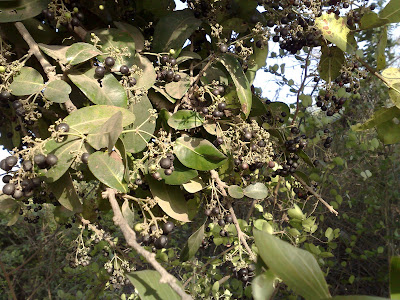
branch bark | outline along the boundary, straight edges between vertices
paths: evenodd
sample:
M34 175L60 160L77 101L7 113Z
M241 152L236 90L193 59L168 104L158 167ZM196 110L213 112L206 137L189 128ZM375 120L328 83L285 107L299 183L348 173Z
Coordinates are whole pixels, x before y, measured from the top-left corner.
M50 64L42 54L37 44L32 37L24 25L20 22L15 22L15 26L21 35L28 45L30 50L29 50L38 60L47 76L50 81L56 80L57 76L55 71L55 67ZM68 113L70 113L78 109L76 107L70 99L64 103L64 105Z
M116 194L115 190L109 188L103 193L103 197L107 197L111 205L114 215L113 220L116 225L120 227L123 234L127 242L137 253L141 255L152 265L154 269L160 273L161 277L160 282L169 284L172 289L184 300L192 300L193 298L189 295L178 285L176 281L177 279L169 273L159 264L155 258L155 254L149 252L142 247L136 240L136 234L134 230L132 230L123 216L116 198Z
M9 274L6 270L3 263L0 260L0 267L2 270L10 291L11 297L12 295L13 300L17 300L16 294L15 293L14 288L10 279Z

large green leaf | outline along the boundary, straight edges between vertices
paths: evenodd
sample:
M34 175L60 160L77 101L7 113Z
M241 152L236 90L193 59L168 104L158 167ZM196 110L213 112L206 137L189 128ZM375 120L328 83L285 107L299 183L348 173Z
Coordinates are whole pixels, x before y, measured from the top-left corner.
M393 103L399 108L400 108L400 69L391 67L386 69L382 71L382 75L385 79L388 84L389 82L389 95Z
M395 144L400 142L400 123L399 125L397 121L395 122L394 120L390 120L385 122L378 125L377 126L377 131L379 139L385 144Z
M237 59L231 55L225 54L218 59L225 67L230 74L233 81L236 87L236 91L239 99L242 111L247 118L250 113L252 105L252 95L249 82L243 72L243 70Z
M18 204L16 200L12 199L11 196L5 195L6 194L1 194L0 197L0 212L3 213L9 212L15 210Z
M325 280L324 275L313 255L307 251L295 247L265 232L254 229L254 235L255 241L259 254L264 262L270 269L275 274L282 279L285 284L296 293L308 300L318 300L331 297Z
M254 53L249 57L248 64L248 68L246 72L246 76L248 81L250 85L252 84L255 78L256 74L257 71L266 65L266 61L268 54L268 44L267 44L262 47L264 48L253 47L254 51Z
M64 121L66 123L70 126L70 131L72 132L76 131L83 134L86 134L100 126L110 118L111 116L120 111L122 114L122 126L125 127L131 124L135 121L135 116L128 110L124 108L114 106L102 105L96 105L92 106L81 108L75 111L65 118Z
M182 51L181 53L180 51L179 57L175 60L177 60L177 64L179 64L189 60L193 60L195 59L200 60L202 59L200 55L198 53L190 51Z
M47 170L43 169L39 171L39 175L44 176L47 182L54 182L61 178L69 168L74 160L77 153L80 149L82 145L81 140L75 138L71 138L62 143L58 143L53 140L49 140L45 145L45 150L46 154L51 153L57 156L58 160L56 164Z
M225 162L226 158L212 143L205 139L184 136L179 138L175 141L174 148L174 152L176 156L182 164L189 168L197 170L206 171L214 169L220 166Z
M179 162L179 160L175 160L174 163L174 170L171 175L166 175L160 170L159 172L167 185L181 185L188 182L189 181L194 178L199 174L196 170L190 169L186 167Z
M173 128L179 130L189 129L197 127L202 126L204 122L204 117L195 111L187 110L180 110L178 111L169 117L168 121L168 125Z
M119 82L113 75L109 73L105 75L101 82L95 77L95 68L91 68L84 72L75 70L71 72L68 76L75 85L87 96L89 100L96 104L103 105L110 105L122 107L127 107L127 96L125 90Z
M78 213L82 211L82 205L75 189L69 172L67 172L55 182L49 184L49 186L54 195L60 204L69 210Z
M244 195L250 198L257 199L263 199L267 197L268 195L268 188L263 183L259 182L256 183L252 184L251 184L246 187L243 191Z
M118 29L119 29L125 32L130 35L135 44L136 51L142 51L144 48L144 42L145 40L143 35L140 30L133 26L127 23L114 21L114 23Z
M338 17L333 13L328 14L325 13L315 19L315 24L321 31L324 37L329 41L333 43L343 51L349 53L353 53L357 50L357 45L355 41L353 33L350 30L347 25L347 18L343 17Z
M44 97L48 100L57 103L63 103L69 100L69 94L70 94L72 90L69 84L62 80L54 80L56 81L52 81L47 84L44 93Z
M126 275L131 282L137 290L141 299L144 300L179 300L182 298L166 283L160 283L161 275L157 271L151 270L144 270L142 271L132 272Z
M180 261L186 261L191 259L196 253L200 247L204 237L204 229L205 225L204 224L199 228L190 236L183 249L182 250L180 257Z
M66 53L66 60L72 65L76 65L86 61L98 55L103 54L96 47L90 44L81 42L80 42L72 44L67 50Z
M319 64L318 68L320 73L319 74L322 79L328 82L334 81L341 73L341 69L345 61L344 52L335 46L330 47L323 45L321 48L322 53Z
M96 36L100 38L100 42L101 50L104 54L99 56L98 59L102 61L109 56L109 52L118 50L122 52L122 48L127 48L127 50L130 54L130 56L122 56L115 60L115 64L113 68L119 70L121 65L126 65L130 66L134 63L135 55L135 45L134 41L128 32L119 29L113 28L106 29L102 29L94 30L93 32ZM88 42L91 37L91 32L88 32L86 39Z
M165 91L172 97L176 99L181 99L186 93L190 87L190 85L191 85L189 76L183 73L180 73L181 77L182 77L180 81L167 83L165 86Z
M146 95L143 95L138 102L130 107L129 110L135 114L135 120L132 125L131 125L125 129L131 131L123 134L122 139L125 145L127 152L137 153L143 150L147 147L147 143L151 138L154 132L156 124L155 121L150 118L150 112L149 110L153 109L152 105ZM138 129L138 132L134 131Z
M134 89L136 89L147 90L153 86L156 80L157 76L153 65L149 59L144 56L137 54L136 55L134 60L134 64L141 69L141 76L137 75L138 74L133 74L133 76L136 80L136 85L135 83Z
M387 26L384 26L384 27L381 33L377 47L376 55L377 65L377 70L381 70L385 68L386 66L386 57L385 52L387 44Z
M143 0L136 2L136 7L138 12L142 12L144 9L144 13L148 13L149 12L157 19L168 14L170 11L174 9L176 5L174 0L166 0L162 1L158 0Z
M379 12L379 18L382 19L387 19L389 23L395 23L400 22L400 0L390 0L388 4Z
M188 215L188 208L187 203L180 188L181 187L166 185L164 182L153 179L149 176L147 176L147 180L149 184L151 192L158 204L165 213L172 218L179 221L184 222L190 222Z
M10 86L13 95L17 96L21 96L33 94L40 92L44 87L43 78L41 74L33 68L29 67L23 67L18 75L14 79Z
M377 13L370 11L368 12L366 12L362 17L360 23L360 29L364 30L382 26L390 22L388 21L390 20L380 18Z
M396 256L398 257L393 257L391 258L390 269L390 295L392 300L399 300L400 298L400 256Z
M243 189L239 186L235 185L230 185L228 188L228 192L229 196L236 199L240 199L244 197L244 193Z
M381 108L380 110L376 111L372 117L362 124L357 124L353 126L352 125L352 130L356 131L360 131L373 128L380 124L390 121L394 118L399 118L400 116L400 109L394 106L393 107L387 108Z
M38 45L41 50L47 55L51 57L57 61L63 64L67 64L66 53L70 46L56 45L48 45L40 43Z
M128 193L128 187L124 179L124 166L122 160L115 158L104 152L99 151L94 153L89 156L88 166L93 175L101 182L108 186L117 190L124 193Z
M42 10L46 8L50 0L20 0L16 1L0 1L0 23L13 22L19 21L31 18L41 13Z
M193 14L192 10L186 9L185 10L175 11L172 12L167 15L159 20L155 27L154 37L153 41L153 51L158 52L168 51L172 49L180 50L185 42L196 29L200 26L201 22L200 20L195 18Z
M87 141L94 149L98 150L102 148L107 148L109 152L111 152L115 144L123 129L122 124L122 112L118 111L109 118L105 123L98 127L90 131L87 137Z
M252 282L252 294L254 298L254 300L266 300L270 299L273 294L275 290L275 285L274 287L275 282L277 279L275 275L269 270L255 277Z

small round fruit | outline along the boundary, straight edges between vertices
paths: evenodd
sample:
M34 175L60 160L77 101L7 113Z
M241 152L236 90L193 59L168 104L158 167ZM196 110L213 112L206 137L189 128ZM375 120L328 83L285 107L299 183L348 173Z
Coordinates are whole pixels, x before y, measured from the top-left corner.
M248 272L247 268L243 268L239 270L238 273L239 276L243 276L248 274Z
M165 77L167 81L171 81L172 80L174 76L174 72L172 70L168 70L166 73Z
M31 161L29 160L25 160L24 162L23 160L22 166L24 171L31 171L33 167L33 165Z
M81 160L84 164L88 164L89 155L90 154L86 152L82 154L81 159Z
M144 227L143 229L143 223L137 223L136 225L135 223L134 229L136 232L140 232L143 231Z
M165 168L164 173L166 176L170 176L173 172L173 170L171 169L166 169Z
M5 90L3 90L0 94L0 101L5 101L3 102L10 101L12 97L10 93L11 92L9 92Z
M225 221L228 223L232 223L233 221L233 219L231 215L226 215L225 217Z
M0 66L0 73L4 73L6 70L7 69L3 66Z
M248 163L244 162L240 165L240 168L243 170L247 170L249 167Z
M36 177L32 178L32 181L31 181L34 187L37 187L41 185L42 179L38 177Z
M112 57L107 57L104 62L104 63L107 67L112 68L115 64L115 59Z
M132 86L136 85L137 81L135 78L130 78L128 82L130 86Z
M34 163L37 165L41 165L45 164L46 160L46 156L42 154L36 154L34 157Z
M178 61L174 58L170 58L168 62L169 62L171 66L175 66L177 62Z
M225 44L221 44L219 48L222 53L226 53L228 50L228 46Z
M172 163L170 159L168 158L162 158L160 161L160 166L164 169L169 169L171 167Z
M13 194L15 190L15 185L12 183L8 183L4 185L2 190L5 195L13 195Z
M173 55L177 52L173 49L170 49L169 52L170 55Z
M100 79L104 77L106 70L105 68L101 66L97 66L95 69L95 76Z
M15 110L20 108L24 106L23 105L22 102L17 100L18 101L14 101L12 104L12 106Z
M3 183L9 183L12 178L12 176L10 175L4 175L2 179Z
M218 215L220 213L220 209L218 207L214 207L212 210L212 214L214 215Z
M10 167L11 167L15 166L18 160L15 156L10 156L6 158L5 161L6 165Z
M0 168L4 170L5 171L7 171L11 170L11 166L10 168L6 163L5 159L4 159L0 161Z
M248 282L249 278L248 275L245 275L241 277L241 281L245 283Z
M58 157L56 155L52 154L48 154L46 158L46 162L50 167L55 165L58 161Z
M175 82L179 82L181 79L181 75L179 74L175 74L173 77L173 81Z
M164 234L168 234L172 232L173 231L175 226L173 222L169 221L165 223L164 222L163 228L163 232Z
M206 209L204 212L204 213L206 216L210 216L211 214L211 209Z
M167 236L163 235L162 235L157 239L155 240L154 245L156 249L161 249L166 247L167 246L168 240Z
M250 132L246 132L243 137L244 141L249 142L252 138L252 133Z
M218 225L221 226L225 226L225 221L223 219L219 219L218 221Z
M165 65L169 60L169 57L167 55L163 55L161 58L161 63Z
M67 123L60 123L60 124L56 126L56 130L62 132L69 132L70 127L69 126Z
M125 65L122 65L120 68L120 70L121 74L126 75L128 75L130 72L129 67Z
M157 180L161 180L162 179L160 174L157 172L156 172L152 174L152 177Z
M274 168L275 166L275 162L271 161L268 162L268 167L270 168Z
M226 103L224 102L222 102L218 104L218 110L220 111L224 111L226 108Z
M24 196L24 192L23 194L22 190L18 189L16 189L13 194L13 198L15 199L19 199L23 197Z

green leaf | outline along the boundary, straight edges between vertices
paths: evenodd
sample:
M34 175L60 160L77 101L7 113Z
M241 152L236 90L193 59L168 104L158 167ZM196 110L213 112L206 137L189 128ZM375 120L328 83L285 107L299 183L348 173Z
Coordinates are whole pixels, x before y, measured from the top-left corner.
M4 213L12 211L14 211L18 204L18 202L11 198L12 197L4 194L1 194L0 197L0 212Z
M259 230L264 231L270 234L273 234L274 231L272 226L268 223L268 221L262 219L258 219L254 221L254 227Z
M133 228L135 219L133 211L132 211L129 206L129 202L126 198L121 208L121 211L123 216L127 222L130 227Z
M156 86L153 86L153 89L157 92L164 96L169 102L174 103L177 101L173 98L167 93L165 91L163 88L160 88ZM154 104L153 98L151 96L151 92L150 94L150 100L151 98ZM157 102L161 102L161 99L157 99ZM158 96L157 94L154 95Z
M188 208L187 203L180 188L181 187L166 185L164 182L153 179L148 175L147 178L150 188L152 194L157 203L166 214L172 218L179 221L184 222L190 222L188 215Z
M400 0L391 0L379 13L379 18L382 19L387 19L388 21L388 23L395 23L400 22Z
M347 296L335 296L331 298L322 299L325 300L389 300L388 298L384 298L375 296L355 295L351 295Z
M382 71L382 75L389 84L389 95L393 103L399 108L400 108L400 69L391 67L386 69Z
M47 170L42 168L39 172L40 175L45 177L46 181L51 183L56 181L64 175L67 171L71 165L75 158L75 156L80 149L82 145L81 140L74 137L66 140L66 142L58 143L53 140L49 140L45 145L45 150L46 154L51 153L57 156L58 160L56 164Z
M322 79L328 82L334 81L341 73L341 69L345 61L344 52L335 46L329 47L323 45L321 48L322 53L319 64L318 69L319 67L319 74Z
M192 193L196 193L200 191L206 187L206 186L201 177L197 177L187 182L182 184L183 187L187 192Z
M276 277L270 270L267 271L255 277L252 282L252 293L254 300L263 300L270 299L273 294L275 290L275 282L277 278Z
M14 79L10 86L13 95L17 96L21 96L34 94L40 92L44 87L43 78L41 74L33 68L29 67L23 67L18 75Z
M70 126L70 131L72 132L76 131L85 135L103 124L110 118L110 116L120 111L122 114L122 126L125 127L131 124L135 121L135 116L128 110L120 107L104 105L96 105L92 106L81 108L75 111L65 118L64 121L66 123Z
M286 117L282 117L282 119L286 122L288 119L290 115L290 109L288 105L286 103L282 102L273 102L267 105L267 109L271 111L271 113L275 116L279 116L281 117L282 112L284 112L286 113Z
M171 127L178 130L190 129L198 127L203 125L204 121L204 117L197 112L196 111L186 110L178 110L178 111L169 117L167 124Z
M182 47L185 42L190 36L201 24L201 20L194 17L192 10L186 9L185 10L175 11L172 12L160 19L155 28L153 43L153 52L165 52L171 49L177 50L182 48Z
M380 124L390 121L394 118L400 118L400 109L394 106L393 107L387 108L382 108L374 113L374 115L364 123L362 124L357 124L351 127L353 131L360 131L372 128L379 125Z
M101 50L104 54L99 56L98 59L103 62L109 55L110 51L114 51L117 49L127 48L127 51L132 55L128 56L121 56L115 60L115 64L113 67L113 69L119 70L122 65L132 66L134 64L135 56L135 44L132 38L129 33L123 30L118 29L114 28L110 28L106 29L102 29L94 30L93 32L96 36L100 38L100 42ZM89 43L91 38L91 32L88 32L86 39Z
M67 209L76 213L82 212L82 205L79 199L69 172L67 172L55 182L49 184L50 189L60 204Z
M7 226L12 226L17 222L20 215L19 213L20 213L21 208L18 204L17 206L12 213L10 218L9 219L9 220L6 225Z
M377 125L377 129L378 137L385 145L390 144L395 144L399 142L400 142L400 124L398 124L399 119L396 120L398 121L390 120L388 121Z
M145 40L143 35L140 30L133 26L127 23L114 21L114 23L118 29L119 29L125 32L130 35L135 44L136 51L141 52L144 48L144 42Z
M66 53L70 46L54 45L48 45L40 43L38 45L40 49L41 50L47 55L59 62L63 64L67 64Z
M225 70L224 66L220 63L216 63L218 64L212 65L203 73L203 75L200 80L204 85L211 84L213 80L220 82L220 84L227 85L229 84L228 75Z
M50 0L20 0L16 1L0 1L0 23L14 22L32 18L41 13L42 10L46 8Z
M143 95L138 102L131 106L129 109L131 111L135 114L135 120L132 125L128 126L125 130L132 130L132 132L127 132L122 135L122 139L125 145L127 152L136 153L140 152L147 147L147 143L151 138L154 132L156 124L154 118L150 118L150 112L149 110L153 109L152 105L146 95ZM141 130L137 132L135 130Z
M266 61L268 54L268 44L267 44L262 47L264 48L253 47L254 51L254 53L249 57L248 64L248 68L246 71L246 77L250 85L252 84L255 78L256 74L257 71L262 68L266 65Z
M189 260L193 257L194 257L200 246L203 240L204 236L204 229L205 225L204 224L199 228L190 236L183 249L180 256L180 260L181 262Z
M231 55L225 54L218 59L225 67L229 73L236 87L236 91L240 102L242 111L247 118L250 113L252 105L252 95L249 82L243 72L243 70L237 59Z
M386 57L385 53L387 42L387 26L384 26L384 27L381 33L377 47L376 55L377 65L377 70L381 70L385 68L386 66Z
M329 41L333 43L343 51L349 53L353 53L356 51L357 47L353 34L350 30L347 25L347 18L343 17L338 17L333 13L327 14L323 13L322 16L315 18L315 24L321 31L324 37Z
M265 104L261 98L258 95L254 94L252 96L252 107L251 112L249 116L251 117L260 116L267 114L267 109Z
M255 242L260 255L262 259L274 274L281 278L286 285L296 293L308 300L317 300L330 297L328 286L325 280L324 275L313 255L307 251L295 247L265 232L255 229L254 234Z
M214 169L219 167L225 162L226 158L212 143L205 139L184 136L179 138L175 141L174 148L174 152L176 156L182 164L189 168L197 170L206 171Z
M370 11L368 12L366 12L362 17L360 21L360 29L362 30L374 28L382 26L390 22L388 21L390 20L386 19L380 18L377 13Z
M109 118L105 123L98 127L90 131L87 137L87 141L94 149L99 150L102 148L108 148L108 151L111 152L117 140L123 129L122 124L122 112L118 111Z
M307 107L312 105L312 97L310 95L306 95L302 93L302 94L299 95L299 99L301 100L301 103L303 107Z
M126 275L131 282L137 290L139 295L142 300L179 300L182 298L166 283L160 283L161 275L157 271L151 270L145 270L141 271L132 272Z
M94 46L90 44L81 42L80 42L72 44L67 50L66 53L66 60L72 65L76 65L86 61L103 53L100 51Z
M153 86L156 80L157 76L153 65L149 59L148 59L144 56L137 54L136 55L134 61L134 63L137 67L141 69L141 77L137 74L133 74L133 76L136 80L136 84L133 88L137 90L139 89L144 90L142 89L147 90Z
M159 172L167 185L181 185L188 182L192 179L196 177L198 174L197 170L190 169L181 164L178 160L174 160L174 170L171 175L165 175L164 172Z
M396 256L391 258L390 269L390 295L392 300L399 300L400 298L400 256Z
M243 189L239 186L235 185L230 185L228 188L228 193L231 197L236 199L240 199L244 197L244 193Z
M243 191L244 195L250 198L257 199L263 199L267 197L268 195L268 188L263 183L259 182L256 183L252 184L251 184L246 187Z
M63 103L69 100L69 94L70 94L72 90L69 84L62 80L56 80L48 83L45 89L44 93L44 97L48 100L57 103Z
M124 179L124 166L122 160L111 156L104 152L99 151L94 153L89 156L88 166L93 175L100 181L106 185L119 191L124 193L128 193L128 187Z
M89 100L96 104L103 105L110 105L122 107L127 107L127 96L125 90L119 82L113 75L109 73L105 75L100 84L98 80L95 76L95 68L91 68L84 72L79 71L75 70L68 74L68 76L71 80L86 96Z
M179 57L175 60L177 60L177 64L180 64L184 62L189 60L193 60L195 59L200 60L202 59L200 55L198 53L190 51L182 51L181 53L180 51Z
M167 83L165 86L165 91L172 97L176 99L181 99L186 93L190 87L191 83L190 82L190 78L184 73L179 73L182 77L180 81Z

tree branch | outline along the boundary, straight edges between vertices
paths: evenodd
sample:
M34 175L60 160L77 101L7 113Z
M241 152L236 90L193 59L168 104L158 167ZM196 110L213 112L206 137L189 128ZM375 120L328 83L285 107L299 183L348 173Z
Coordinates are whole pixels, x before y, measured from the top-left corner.
M331 205L330 205L317 193L309 186L308 186L306 182L297 175L295 174L291 175L298 181L302 184L305 189L312 194L323 204L327 207L330 212L335 214L337 217L338 213Z
M246 240L246 236L242 231L240 228L236 215L232 206L230 202L228 202L228 209L232 217L236 230L237 230L238 238L247 251L249 255L251 260L256 261L257 259L256 255L253 252L249 246ZM219 176L217 171L213 170L210 170L211 177L214 179L217 184L217 186L220 191L222 195L222 196L226 198L228 196L225 190L228 187L225 182L222 181Z
M8 273L7 272L1 260L0 262L0 267L2 270L4 274L4 276L7 282L11 295L14 300L17 300L17 298L12 284Z
M21 35L28 45L30 50L29 50L38 60L47 76L50 81L56 80L57 76L55 71L55 67L50 64L42 54L37 44L23 24L20 22L15 22L15 26ZM69 98L64 104L66 109L68 113L70 113L78 109L76 107Z
M165 270L161 265L155 258L155 254L149 252L142 247L136 240L136 234L134 230L132 230L123 216L116 198L116 191L110 188L106 188L108 189L103 193L103 197L107 197L110 203L113 210L114 215L113 220L116 225L120 227L123 234L127 242L137 253L141 255L152 265L154 269L160 273L161 277L160 282L169 284L172 289L184 300L192 300L193 298L184 291L176 282L177 279Z

